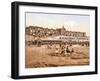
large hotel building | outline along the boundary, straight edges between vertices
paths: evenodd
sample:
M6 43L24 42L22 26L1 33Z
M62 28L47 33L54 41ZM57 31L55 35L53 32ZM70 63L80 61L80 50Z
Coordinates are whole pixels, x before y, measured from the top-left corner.
M89 46L89 36L86 35L86 32L80 32L76 31L78 32L74 31L69 31L64 28L64 26L61 27L63 28L52 29L46 28L35 26L28 26L30 27L26 27L25 31L26 37L26 42L31 41L32 41L34 45L34 42L38 41L42 43L40 44L45 44L54 43L58 44L61 43L65 43L69 44L69 43L73 44L77 44Z

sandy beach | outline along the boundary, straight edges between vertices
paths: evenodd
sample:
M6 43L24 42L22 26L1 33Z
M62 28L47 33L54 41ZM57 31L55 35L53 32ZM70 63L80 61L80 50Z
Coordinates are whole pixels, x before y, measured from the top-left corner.
M33 45L29 45L31 46L26 46L25 49L25 67L28 68L33 68L46 67L50 67L65 66L76 66L85 65L89 65L89 47L84 46L76 45L73 46L74 50L75 51L71 54L57 54L56 55L55 50L54 48L48 49L46 45L41 45L41 47L40 47Z

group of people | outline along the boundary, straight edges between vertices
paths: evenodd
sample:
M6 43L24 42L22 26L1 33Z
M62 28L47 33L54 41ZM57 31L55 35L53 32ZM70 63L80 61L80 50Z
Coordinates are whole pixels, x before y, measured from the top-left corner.
M55 49L55 53L58 54L64 54L73 53L74 51L72 44L67 45L63 45L59 44L60 45L54 45L54 48L52 49ZM51 49L52 45L48 45L48 48Z

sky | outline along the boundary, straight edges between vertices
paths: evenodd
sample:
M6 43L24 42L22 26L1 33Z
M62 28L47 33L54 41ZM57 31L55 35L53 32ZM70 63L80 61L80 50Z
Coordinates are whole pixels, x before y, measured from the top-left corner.
M58 14L44 13L38 13L34 12L36 13L32 12L34 13L30 12L26 12L25 14L26 20L26 26L40 26L46 28L51 28L55 29L58 28L62 28L63 25L66 29L66 30L71 31L75 31L86 32L86 35L89 36L90 30L90 16L88 15L80 15L76 14L78 15L72 14Z

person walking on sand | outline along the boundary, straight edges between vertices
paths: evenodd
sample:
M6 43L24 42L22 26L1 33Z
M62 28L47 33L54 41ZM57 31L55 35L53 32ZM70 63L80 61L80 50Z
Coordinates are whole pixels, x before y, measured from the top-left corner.
M74 50L71 44L68 46L67 45L66 52L70 54L70 57L74 51Z

